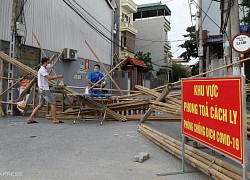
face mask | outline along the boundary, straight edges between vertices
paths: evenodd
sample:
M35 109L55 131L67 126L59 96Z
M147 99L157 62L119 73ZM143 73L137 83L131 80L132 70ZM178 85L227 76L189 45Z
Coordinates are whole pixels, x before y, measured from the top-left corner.
M99 69L94 69L94 72L99 72Z
M46 69L50 69L52 66L52 64L50 62L48 65L47 63Z

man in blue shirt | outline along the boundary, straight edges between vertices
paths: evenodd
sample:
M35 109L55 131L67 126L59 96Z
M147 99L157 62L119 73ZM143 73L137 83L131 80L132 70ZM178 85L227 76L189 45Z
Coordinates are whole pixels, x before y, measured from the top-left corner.
M96 64L94 67L94 71L89 74L88 77L88 82L91 86L93 85L101 79L104 75L101 73L100 72L100 65ZM102 93L102 91L96 90L95 89L91 89L90 91L91 95L91 97L100 97ZM102 88L103 86L103 81L100 82L93 87L94 88Z

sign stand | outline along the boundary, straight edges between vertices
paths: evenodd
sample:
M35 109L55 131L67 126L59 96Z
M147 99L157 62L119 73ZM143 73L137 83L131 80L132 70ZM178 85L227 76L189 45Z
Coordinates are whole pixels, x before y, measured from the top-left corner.
M158 176L162 176L175 175L179 174L194 173L199 172L199 170L193 170L185 171L185 139L184 141L185 137L186 136L182 135L182 171L173 172L165 173L160 173L156 175Z
M247 180L247 167L248 163L247 142L247 133L246 110L245 80L244 76L234 76L230 77L206 78L184 79L182 81L182 171L176 172L157 174L157 176L164 176L198 172L198 170L194 171L185 171L185 143L184 138L187 137L225 156L242 165L243 172L242 177L243 180ZM235 97L232 99L229 97Z

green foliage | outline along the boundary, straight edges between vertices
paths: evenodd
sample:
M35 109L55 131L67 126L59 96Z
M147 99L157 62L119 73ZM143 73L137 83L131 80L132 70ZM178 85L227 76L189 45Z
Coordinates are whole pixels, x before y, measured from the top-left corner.
M146 64L147 68L145 69L145 73L149 73L149 74L153 72L151 71L154 71L152 63L151 54L150 52L144 53L140 51L135 54L135 58L136 58L142 61Z
M249 11L250 7L250 1L248 0L242 1L245 2L241 5L248 7L248 11L245 12L245 16L241 19L241 22L248 24L250 24L250 9Z
M197 63L191 66L192 70L191 68L191 74L192 76L200 74L199 73L199 63Z
M190 72L182 65L178 63L174 63L172 64L173 76L173 80L174 82L179 80L181 78L186 78L190 76Z
M158 76L162 74L166 74L166 69L160 69L156 72L156 76Z
M189 33L185 35L182 35L186 38L190 38L183 43L184 44L182 44L178 46L187 50L181 54L179 57L182 58L183 58L188 61L191 60L191 57L197 58L198 56L198 50L196 42L196 39L195 26L191 26L186 29L186 31Z

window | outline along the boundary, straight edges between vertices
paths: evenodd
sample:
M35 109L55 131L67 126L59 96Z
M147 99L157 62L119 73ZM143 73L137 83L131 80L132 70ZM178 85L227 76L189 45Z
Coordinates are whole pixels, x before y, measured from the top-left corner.
M124 40L123 42L123 38L125 37L121 36L121 48L125 47L123 45Z

